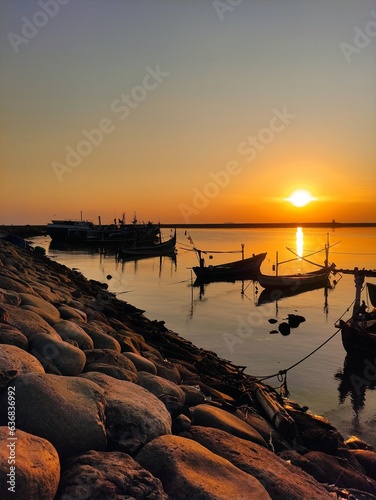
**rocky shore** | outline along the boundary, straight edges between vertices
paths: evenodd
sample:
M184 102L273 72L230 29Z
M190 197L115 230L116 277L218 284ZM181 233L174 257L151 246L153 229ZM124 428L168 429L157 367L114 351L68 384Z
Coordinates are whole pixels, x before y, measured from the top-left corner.
M296 403L282 398L271 388L258 382L238 367L211 352L200 349L165 327L164 323L149 320L137 309L107 291L107 285L86 279L79 273L50 260L36 250L19 248L11 243L0 239L0 492L3 499L172 499L240 499L376 499L376 452L354 436L346 439L324 418L312 415Z

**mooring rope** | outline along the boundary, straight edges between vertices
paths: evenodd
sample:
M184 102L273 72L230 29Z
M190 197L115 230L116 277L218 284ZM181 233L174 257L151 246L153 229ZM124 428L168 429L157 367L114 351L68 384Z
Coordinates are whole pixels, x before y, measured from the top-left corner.
M338 334L341 330L341 328L339 328L335 333L326 340L310 353L303 358L286 369L278 371L277 373L268 376L256 377L256 382L261 382L268 379L272 378L277 377L279 381L284 381L284 377L286 376L287 372L294 368L310 357L320 349Z

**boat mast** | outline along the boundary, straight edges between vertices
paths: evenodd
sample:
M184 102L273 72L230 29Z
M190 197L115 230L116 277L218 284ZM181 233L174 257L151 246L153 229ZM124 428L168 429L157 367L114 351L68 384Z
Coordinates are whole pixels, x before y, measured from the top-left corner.
M329 237L329 233L327 233L327 242L325 246L325 258L324 267L327 268L329 267Z
M352 323L355 327L356 326L359 318L359 312L360 304L361 292L364 281L364 274L362 273L358 273L358 267L354 268L354 279L356 290L355 300L354 303L352 319Z

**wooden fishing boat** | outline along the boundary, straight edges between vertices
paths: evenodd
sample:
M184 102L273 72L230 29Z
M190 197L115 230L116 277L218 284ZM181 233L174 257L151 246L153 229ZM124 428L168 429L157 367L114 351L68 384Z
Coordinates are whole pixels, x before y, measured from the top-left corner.
M118 257L120 260L129 258L154 256L167 255L174 255L176 252L176 229L174 234L169 240L151 245L142 245L130 247L122 247L118 253Z
M208 283L215 281L232 281L251 279L256 279L258 273L259 273L261 264L264 260L267 254L268 253L261 253L248 258L244 258L236 261L218 265L213 265L205 266L204 261L201 257L201 253L199 253L199 257L200 265L192 268L197 277L197 281Z
M366 312L365 303L360 304L360 298L361 290L364 279L364 275L355 273L356 295L353 311L352 318L346 321L341 320L337 325L341 330L342 344L348 355L357 357L361 356L376 355L376 284L367 283L368 297L374 309L370 312Z
M266 289L279 289L295 291L301 290L305 290L306 288L324 286L328 284L329 280L329 276L333 269L333 267L326 267L318 270L306 273L301 273L286 275L268 275L260 274L257 276L257 280L262 287Z

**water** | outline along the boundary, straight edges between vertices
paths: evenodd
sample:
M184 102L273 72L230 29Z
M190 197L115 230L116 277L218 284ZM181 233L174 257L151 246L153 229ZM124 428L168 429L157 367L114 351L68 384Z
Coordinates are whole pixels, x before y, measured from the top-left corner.
M120 298L143 310L148 318L166 321L167 327L200 347L214 351L220 356L246 368L246 372L258 376L268 376L288 368L298 362L336 332L335 321L344 314L344 319L349 318L355 289L352 275L336 276L337 283L332 290L319 289L284 298L276 302L258 305L261 289L255 282L213 283L202 289L192 286L192 266L197 265L196 253L189 251L189 235L199 249L225 251L241 250L241 243L245 243L245 256L267 251L268 255L261 268L264 274L273 274L272 266L276 259L277 250L279 262L295 258L286 247L303 256L324 248L328 234L326 229L191 229L186 235L184 230L178 230L178 253L176 261L166 256L122 263L116 261L114 255L102 255L95 251L59 251L50 248L48 237L34 238L34 243L45 247L50 258L80 271L88 278L106 282L111 290ZM291 398L309 407L312 412L326 417L346 438L354 434L376 446L375 424L376 420L376 358L361 361L356 367L347 364L339 333L333 339L302 363L288 371L287 382ZM335 262L338 268L351 269L355 268L376 269L376 228L341 228L330 231L330 262ZM298 314L307 319L287 336L270 333L290 314ZM295 260L279 266L279 274L310 271L316 269L303 260ZM216 264L239 259L240 255L212 253L212 260L205 256L207 264ZM323 264L326 254L322 252L309 256L310 261ZM275 387L280 385L276 377L266 382ZM274 318L279 322L275 325L270 324L268 320ZM169 237L169 229L164 229L164 235ZM375 277L366 280L375 283Z

